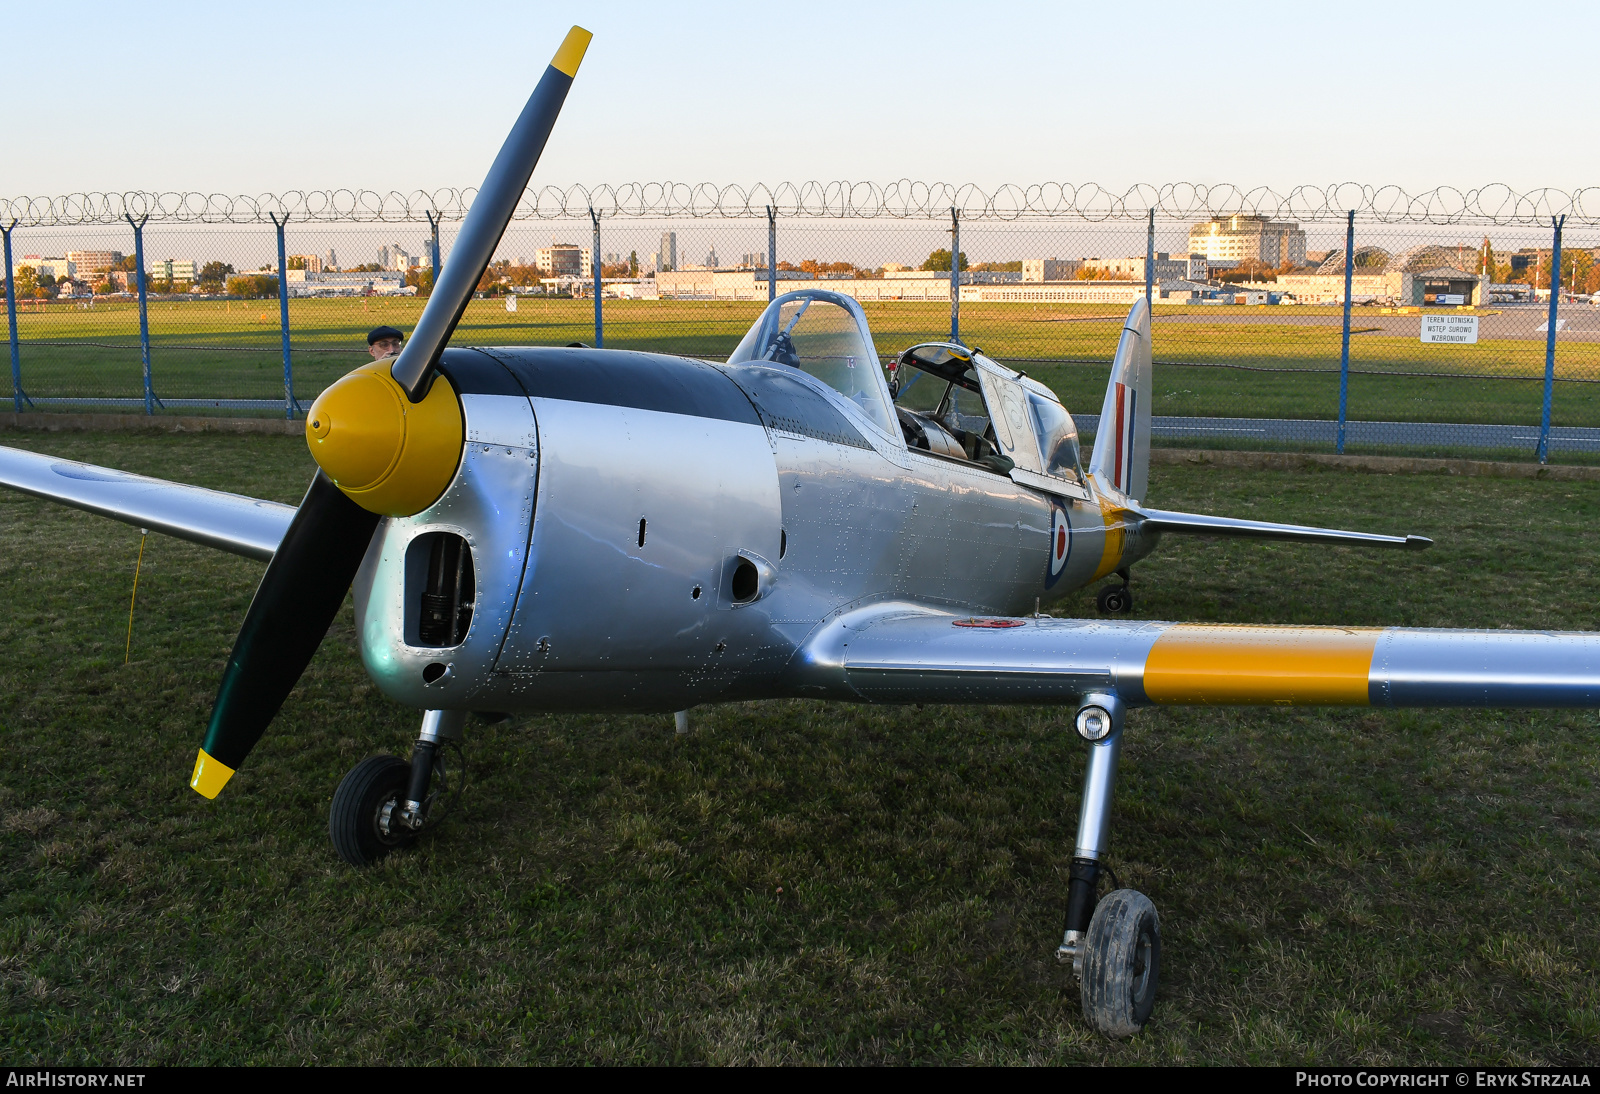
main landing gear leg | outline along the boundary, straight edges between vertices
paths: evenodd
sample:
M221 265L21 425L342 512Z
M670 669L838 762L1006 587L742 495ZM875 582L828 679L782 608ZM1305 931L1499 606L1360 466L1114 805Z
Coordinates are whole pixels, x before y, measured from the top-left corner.
M458 742L466 716L465 711L426 711L410 763L391 755L377 755L362 761L344 777L334 795L329 814L329 835L339 856L351 865L372 865L393 850L409 845L430 821L436 822L461 791L465 770L457 770L452 786L441 750L446 744Z
M1114 1037L1128 1037L1140 1032L1152 1013L1158 980L1160 948L1159 920L1150 899L1131 889L1117 888L1102 899L1097 898L1099 876L1107 871L1101 860L1109 845L1110 818L1125 710L1117 695L1091 693L1077 711L1075 726L1090 745L1073 860L1070 868L1065 933L1056 955L1059 962L1070 963L1079 982L1083 1015L1099 1032Z

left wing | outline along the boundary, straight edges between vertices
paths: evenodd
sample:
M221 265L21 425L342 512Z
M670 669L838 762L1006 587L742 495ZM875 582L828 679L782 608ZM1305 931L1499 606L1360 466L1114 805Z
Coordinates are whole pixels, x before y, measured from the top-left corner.
M1320 543L1340 543L1415 549L1425 549L1434 543L1430 538L1412 535L1394 536L1307 526L1302 526L1154 509L1136 505L1130 510L1142 517L1144 526L1156 530L1182 534L1272 539Z
M1468 706L1513 708L1600 707L1600 633L1237 625L1055 619L1050 617L968 617L914 603L898 602L859 609L826 623L803 647L795 667L796 694L878 703L1075 703L1088 692L1115 692L1126 705L1368 705L1394 708Z
M263 561L271 561L296 511L292 506L124 472L0 446L0 485L189 541Z

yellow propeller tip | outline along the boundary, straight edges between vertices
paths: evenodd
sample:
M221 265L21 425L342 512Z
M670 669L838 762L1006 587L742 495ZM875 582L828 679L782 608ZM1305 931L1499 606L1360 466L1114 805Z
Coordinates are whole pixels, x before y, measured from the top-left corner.
M553 67L569 77L575 77L578 68L593 37L592 33L578 26L573 26L557 51L551 63Z
M211 757L203 748L199 750L191 780L191 788L208 799L214 799L236 771Z

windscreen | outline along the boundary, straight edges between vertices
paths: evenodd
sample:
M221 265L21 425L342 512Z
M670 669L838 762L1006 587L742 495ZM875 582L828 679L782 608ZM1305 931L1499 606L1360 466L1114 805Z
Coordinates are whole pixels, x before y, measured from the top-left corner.
M862 324L846 306L802 292L775 301L746 335L729 359L729 364L763 360L803 370L840 392L886 432L896 433L887 399L887 390L874 349Z

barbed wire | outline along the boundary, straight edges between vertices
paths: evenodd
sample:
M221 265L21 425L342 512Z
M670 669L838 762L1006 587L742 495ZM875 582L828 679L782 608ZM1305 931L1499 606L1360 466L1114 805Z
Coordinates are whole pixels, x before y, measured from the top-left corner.
M1365 223L1447 225L1538 226L1564 214L1573 225L1600 225L1600 186L1569 191L1547 188L1518 192L1500 183L1467 190L1447 186L1412 194L1399 187L1351 183L1296 187L1286 192L1226 184L1175 183L1133 186L1119 192L1091 183L1006 184L988 191L975 184L900 182L811 182L748 186L663 182L528 189L513 218L520 221L587 219L591 210L608 219L765 219L769 206L783 218L947 220L954 208L965 221L1016 221L1066 219L1100 222L1144 219L1153 208L1161 219L1205 219L1240 214L1301 221L1343 220L1350 209ZM403 192L340 189L234 196L193 192L96 192L0 199L0 224L47 227L124 223L126 217L170 224L266 224L272 215L302 223L424 223L429 215L449 222L463 219L477 188Z

